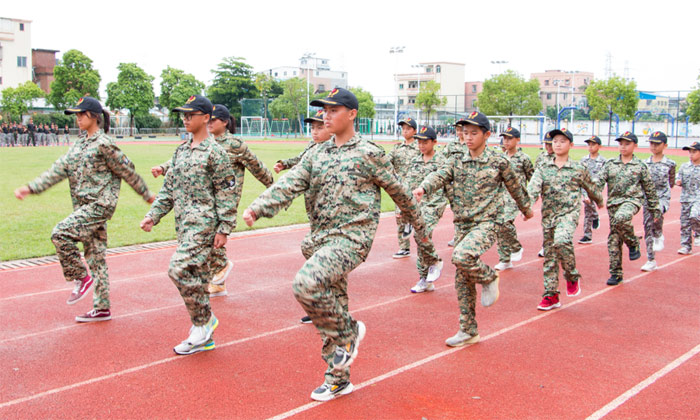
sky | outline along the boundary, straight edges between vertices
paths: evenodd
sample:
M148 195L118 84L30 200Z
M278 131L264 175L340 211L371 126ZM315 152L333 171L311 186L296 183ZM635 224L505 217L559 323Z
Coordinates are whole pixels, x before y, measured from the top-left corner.
M641 91L686 90L696 88L700 72L697 20L700 3L672 0L662 2L593 0L587 1L413 1L389 2L360 0L323 2L281 1L161 1L133 0L69 3L54 1L3 1L0 16L32 20L32 48L61 50L78 49L91 58L102 79L100 90L104 93L107 83L116 80L118 63L135 62L155 78L154 89L159 93L160 73L168 65L188 72L207 84L211 83L212 71L225 56L243 57L257 72L280 66L297 66L301 56L309 52L330 60L331 70L347 71L349 85L370 91L376 97L389 97L394 94L393 73L413 72L411 66L422 62L443 61L465 63L465 81L479 81L510 68L528 79L532 73L551 69L594 72L595 78L603 78L608 54L615 74L633 77ZM402 54L389 54L391 47L405 47ZM491 64L503 60L507 64Z

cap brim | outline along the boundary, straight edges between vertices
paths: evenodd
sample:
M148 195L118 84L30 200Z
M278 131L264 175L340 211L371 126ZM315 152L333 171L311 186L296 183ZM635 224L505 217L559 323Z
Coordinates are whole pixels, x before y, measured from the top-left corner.
M324 121L322 119L310 118L306 118L305 120L304 118L304 123L308 123L317 122L323 123Z
M663 140L657 139L650 139L649 142L652 143L664 144L668 142Z
M338 102L325 99L317 99L310 102L310 105L313 106L323 107L325 105L345 105Z
M413 136L419 140L436 140L436 138L431 137L417 134Z
M600 145L601 143L595 140L591 139L588 139L583 142L588 143L592 143Z
M64 114L67 115L68 115L77 113L85 111L83 109L75 108L69 108L64 110Z
M616 138L615 141L618 142L621 140L624 140L629 141L635 143L637 143L638 142L633 139L625 137L618 137L620 138Z
M686 146L681 149L684 150L689 150L687 151L692 150L699 150L700 152L700 148L690 146Z
M182 106L184 107L179 107L172 109L172 112L193 112L197 111L196 109L188 107L186 107Z

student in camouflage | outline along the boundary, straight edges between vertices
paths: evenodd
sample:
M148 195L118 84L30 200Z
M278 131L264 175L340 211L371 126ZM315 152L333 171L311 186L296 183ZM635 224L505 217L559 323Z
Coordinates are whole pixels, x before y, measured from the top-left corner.
M692 231L700 232L700 142L695 142L688 146L682 148L689 151L689 162L684 163L679 169L676 184L682 187L682 191L680 199L681 205L681 214L680 218L681 228L681 247L677 252L682 255L687 255L691 253L693 242L693 238ZM695 239L697 245L698 238Z
M305 119L304 123L311 125L310 130L312 139L301 153L294 157L282 160L278 160L273 168L276 173L279 173L283 170L289 169L296 165L302 158L309 151L319 144L331 138L323 123L323 110L321 109L316 112L314 116Z
M311 393L311 399L325 401L352 392L353 387L349 379L349 367L355 359L359 345L366 331L364 323L355 320L340 301L337 289L343 287L340 282L368 256L379 221L382 187L402 210L403 217L413 225L419 245L418 252L426 254L426 264L436 264L436 260L429 260L435 251L432 243L425 235L425 226L415 201L403 183L399 181L384 150L356 134L353 127L358 108L357 98L348 89L336 88L325 98L312 101L311 106L324 106L324 122L333 137L306 154L299 163L256 199L245 211L243 217L250 227L259 217L272 217L287 206L297 195L305 194L313 212L311 217L313 253L296 275L293 284L294 295L319 331L324 342L322 355L328 366L323 384Z
M634 156L634 150L638 142L636 135L628 131L617 138L620 154L618 158L609 159L605 164L599 176L597 183L600 190L607 184L608 188L607 206L610 223L610 232L608 238L608 250L610 262L609 272L611 276L606 283L611 286L619 284L623 280L622 261L622 243L628 246L630 260L640 259L639 240L635 234L632 224L632 218L640 209L645 198L649 209L655 219L660 216L659 204L655 188L646 165Z
M221 146L226 152L232 167L236 180L233 192L235 211L240 203L246 168L258 180L268 188L273 182L273 175L263 162L254 154L242 140L234 136L236 128L235 119L231 117L227 107L220 104L214 104L212 110L212 114L207 127L208 131L214 138L217 144ZM227 296L225 281L233 267L233 263L227 256L225 247L212 249L209 261L209 267L213 275L208 287L210 297ZM167 172L171 164L171 160L151 169L153 174L157 176Z
M484 114L474 111L465 118L464 138L468 151L461 155L454 155L438 170L430 174L413 193L418 201L426 194L431 194L452 182L454 186L455 220L459 230L451 260L457 269L455 283L460 309L460 327L459 332L445 341L448 346L459 346L478 342L479 338L475 316L476 283L482 284L481 304L486 307L491 306L498 298L498 274L480 260L480 256L492 246L496 239L499 213L503 204L502 185L506 188L512 196L526 219L532 217L528 196L506 158L500 153L486 147L490 131L490 123Z
M544 149L537 157L534 166L536 168L542 164L545 161L553 159L554 155L552 144L552 140L549 136L549 132L547 132L544 137L543 142ZM544 257L544 244L538 253L538 257Z
M516 204L508 192L503 191L503 195L504 205L501 212L500 226L497 235L499 262L493 269L501 271L514 267L512 263L522 260L523 248L517 237L517 232L514 222L519 212ZM518 178L523 188L526 188L534 171L533 165L529 157L518 146L520 139L520 132L516 128L508 127L504 132L500 134L505 157L509 160L511 167Z
M69 149L67 153L59 158L50 169L25 186L15 190L16 197L22 199L31 194L38 194L68 177L74 212L57 224L51 235L66 280L74 282L75 287L67 302L72 305L83 299L94 283L93 310L76 317L77 322L103 321L111 319L108 272L105 257L107 242L106 222L112 218L118 201L122 178L149 203L154 199L142 177L135 172L134 165L128 158L105 133L109 132L109 114L96 99L83 96L74 107L65 110L65 114L76 114L79 127L86 132ZM90 270L90 274L83 265L77 242L83 242L85 258Z
M391 163L397 175L402 182L406 182L408 171L412 161L420 156L414 136L417 130L417 125L416 121L409 117L399 122L405 141L395 145L388 155ZM399 244L399 250L393 256L394 259L406 258L410 256L410 241L411 225L401 217L400 209L396 208L396 212L397 233Z
M588 145L589 154L583 157L580 162L587 171L592 179L596 182L599 173L602 169L607 159L598 153L602 143L599 137L595 135L585 141ZM597 209L584 190L581 191L584 204L584 221L583 226L584 236L577 242L583 244L588 244L592 243L592 230L599 228L599 217Z
M463 117L455 123L455 131L457 138L454 140L447 143L441 152L445 162L454 154L459 154L460 156L464 154L465 150L467 150L463 134L465 125L465 119ZM454 192L453 185L451 184L445 186L446 196L451 208L454 208ZM448 247L453 247L458 231L456 223L454 226L454 236L448 243Z
M148 233L170 211L174 209L178 246L170 261L168 275L177 287L186 305L192 324L188 338L174 348L175 353L183 355L214 349L213 333L218 325L218 320L211 310L207 285L211 279L210 258L213 249L220 249L226 244L227 237L236 225L236 187L237 181L226 151L207 131L207 124L211 118L213 106L207 98L197 95L189 98L186 104L172 111L181 113L186 130L193 134L191 139L180 145L175 151L166 174L164 184L150 210L141 222L141 228Z
M576 296L581 293L580 275L576 269L573 240L573 235L578 224L581 204L580 195L581 190L585 190L590 198L599 207L603 207L603 199L585 167L569 158L569 152L573 145L573 134L565 128L549 131L555 155L554 160L544 162L535 170L527 190L533 204L542 195L542 219L544 251L544 296L538 307L539 310L550 310L561 306L559 299L559 265L561 265L567 285L567 296Z
M649 147L652 155L644 162L647 166L658 197L659 203L660 216L655 220L645 201L643 208L644 235L647 257L647 262L641 267L641 271L653 271L657 269L657 263L655 259L655 253L664 249L663 222L664 214L670 208L671 189L675 184L676 162L663 155L667 144L667 136L662 131L656 131L649 137Z

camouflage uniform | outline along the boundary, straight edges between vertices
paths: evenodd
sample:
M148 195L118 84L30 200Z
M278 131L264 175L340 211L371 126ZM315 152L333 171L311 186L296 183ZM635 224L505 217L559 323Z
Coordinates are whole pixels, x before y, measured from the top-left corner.
M596 183L592 180L584 166L569 159L560 169L554 161L544 162L535 170L527 190L533 204L541 194L542 198L542 218L544 253L544 296L554 296L558 294L559 274L559 263L561 265L565 279L570 282L578 282L581 276L576 269L573 240L573 235L578 224L581 204L580 198L581 190L585 190L593 202L603 205L603 198L597 190Z
M630 249L639 248L639 238L635 237L634 229L631 222L633 217L639 210L645 198L650 210L656 216L660 215L658 199L654 185L649 174L649 170L643 162L635 157L625 165L619 157L607 160L600 173L597 183L600 190L608 183L608 195L607 206L610 223L610 231L608 239L608 248L610 263L609 271L612 276L622 277L622 247L623 241Z
M412 161L421 154L417 146L417 142L415 139L412 143L408 144L404 142L395 145L393 149L388 153L389 160L393 166L396 174L399 178L401 182L406 182L407 174ZM398 217L396 218L397 228L397 234L400 250L410 250L410 242L409 238L403 238L404 226L406 222L403 218ZM397 216L401 213L398 208L396 211Z
M439 222L447 205L446 193L445 188L436 191L429 196L424 196L420 203L420 208L425 224L426 235L432 239L432 232ZM413 160L409 166L407 177L407 182L409 187L409 191L416 189L425 178L431 173L439 169L446 161L445 157L437 151L432 158L427 162L425 162L422 154ZM428 274L429 265L426 265L421 255L419 255L416 263L420 278L426 278ZM432 257L435 259L440 259L436 252Z
M680 199L681 205L681 214L680 218L681 226L681 244L683 248L692 249L693 239L692 231L700 232L700 165L695 165L691 162L687 162L682 164L678 172L678 179L681 183L682 191Z
M29 189L35 194L40 193L64 179L68 178L74 212L57 224L52 233L51 238L56 248L58 257L62 267L64 276L67 281L81 280L87 275L87 271L81 260L77 242L82 242L84 246L84 254L94 281L93 304L95 309L110 309L109 284L105 254L107 246L107 236L106 223L113 216L118 200L122 178L146 201L151 197L151 193L142 177L135 172L134 165L107 135L100 129L90 137L82 136L69 148L68 152L57 160L50 169L28 184Z
M502 191L504 203L500 217L500 227L497 236L499 261L506 263L510 262L511 254L519 252L522 248L517 236L517 231L515 227L514 222L518 214L518 207L513 199L507 191ZM521 148L518 148L517 152L511 157L504 153L504 157L509 160L511 167L518 178L522 187L526 188L534 171L533 165L529 157L523 152Z
M299 195L306 194L310 207L311 241L313 245L313 252L296 275L293 284L294 296L312 320L324 340L323 356L329 365L326 375L326 383L338 384L348 380L349 370L331 371L332 353L336 346L346 345L356 338L358 324L350 315L340 297L346 295L344 282L351 271L364 261L370 250L379 221L381 198L380 187L386 190L415 229L418 238L424 238L425 226L412 195L396 176L388 157L381 148L357 135L338 148L333 137L316 147L270 188L260 195L248 208L258 217L272 217ZM432 241L420 242L419 251L429 256L435 252ZM435 264L437 260L427 260L427 264Z
M448 142L445 146L440 152L446 162L453 154L457 154L461 157L466 151L468 154L468 149L466 145L462 144L458 139L454 139L456 140ZM445 186L445 193L451 209L455 208L454 207L454 189L452 183ZM457 238L459 230L456 224L454 224L454 237Z
M655 221L645 202L643 209L644 236L648 261L655 261L655 252L653 249L653 240L662 236L663 232L663 215L670 208L671 190L675 183L676 167L676 162L665 156L660 162L653 162L652 155L644 162L649 169L649 173L654 184L659 202L660 216Z
M546 150L543 150L537 157L534 166L536 168L546 161L551 160L554 158L554 153L549 153L548 154Z
M278 160L277 163L281 163L283 165L283 169L289 169L298 164L302 157L308 152L315 147L318 143L312 140L305 146L303 151L298 155L294 157L282 160Z
M607 159L599 154L594 160L588 155L582 158L580 162L583 167L586 168L591 178L592 178L595 182ZM592 229L593 221L599 219L598 211L594 203L584 203L584 218L583 229L584 237L591 238L592 236ZM585 199L589 198L585 191L581 191L584 200Z
M486 148L480 157L472 158L469 152L453 155L440 169L430 174L419 186L429 195L451 183L454 185L454 205L453 210L458 232L453 253L452 260L457 269L455 282L460 308L460 326L462 331L472 336L477 335L477 324L475 318L476 283L487 284L495 280L497 275L493 269L482 262L479 257L489 249L496 240L497 222L503 203L502 184L514 198L519 209L524 212L528 210L529 201L526 190L522 186L519 179L512 169L508 160L499 152Z
M186 141L177 148L169 165L164 184L146 217L151 218L156 225L167 213L174 209L178 246L171 259L168 274L178 289L185 302L193 324L199 326L205 325L211 316L207 284L212 277L209 262L216 233L228 235L236 226L237 179L225 150L211 136L192 148L192 140Z

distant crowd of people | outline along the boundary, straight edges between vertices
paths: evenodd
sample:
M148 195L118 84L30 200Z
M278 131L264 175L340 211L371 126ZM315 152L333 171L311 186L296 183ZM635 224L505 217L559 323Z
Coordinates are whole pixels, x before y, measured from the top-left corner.
M26 125L14 122L8 123L2 123L0 130L0 147L35 146L48 146L65 144L69 145L70 130L67 124L62 130L56 123L48 124L35 124L31 118Z

